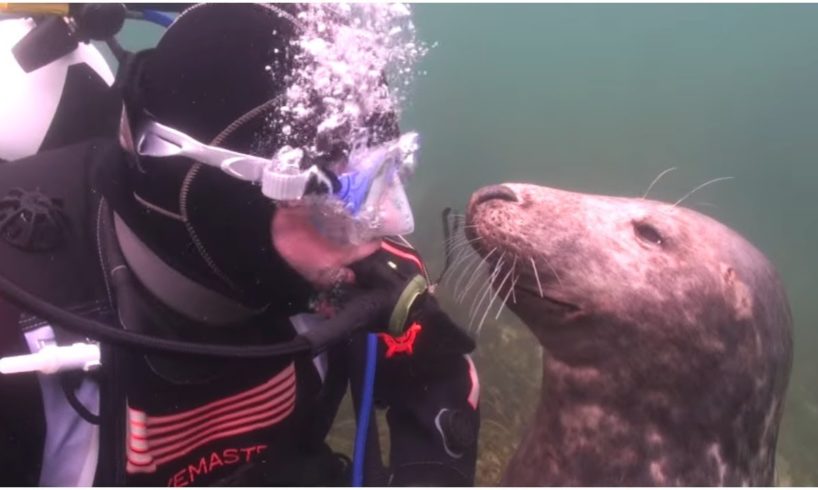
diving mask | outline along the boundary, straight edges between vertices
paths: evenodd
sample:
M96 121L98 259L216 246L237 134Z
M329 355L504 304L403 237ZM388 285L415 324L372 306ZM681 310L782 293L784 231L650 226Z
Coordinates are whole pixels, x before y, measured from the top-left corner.
M398 138L376 147L359 146L352 149L347 160L338 164L336 172L314 165L302 169L302 155L300 151L284 149L271 159L246 154L204 144L177 130L149 120L141 127L136 140L135 150L138 155L152 157L187 157L206 165L218 168L235 178L259 184L263 195L276 201L311 205L313 219L317 227L331 239L342 242L359 243L383 237L411 233L414 228L413 216L402 182L414 171L417 146L417 133L407 133Z

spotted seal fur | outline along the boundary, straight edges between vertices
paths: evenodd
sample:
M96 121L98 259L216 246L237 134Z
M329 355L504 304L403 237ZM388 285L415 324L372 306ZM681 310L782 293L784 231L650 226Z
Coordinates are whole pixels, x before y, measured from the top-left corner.
M469 203L466 230L477 252L495 262L500 253L490 254L492 248L506 253L503 268L513 264L515 301L507 305L527 324L544 348L542 396L535 415L505 473L503 484L518 486L575 485L579 486L612 485L772 485L777 437L792 360L792 318L784 288L773 266L755 247L728 227L696 211L651 200L591 195L524 184L507 184L483 188L474 193Z

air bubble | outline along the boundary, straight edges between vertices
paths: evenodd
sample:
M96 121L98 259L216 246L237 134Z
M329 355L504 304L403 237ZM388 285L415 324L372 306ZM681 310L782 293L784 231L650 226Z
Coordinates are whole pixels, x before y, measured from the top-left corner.
M314 157L320 156L314 140L304 143L302 135L295 134L294 128L306 125L319 129L315 139L322 138L321 131L331 131L342 126L350 130L345 132L348 147L356 147L359 141L368 141L370 136L366 124L374 114L399 113L414 74L414 65L427 51L426 45L417 41L409 7L395 4L307 4L297 15L303 27L298 38L290 42L294 47L295 70L288 79L285 102L279 107L277 119L286 124L285 142L291 145L300 145L305 154ZM383 83L385 76L388 84L388 91Z

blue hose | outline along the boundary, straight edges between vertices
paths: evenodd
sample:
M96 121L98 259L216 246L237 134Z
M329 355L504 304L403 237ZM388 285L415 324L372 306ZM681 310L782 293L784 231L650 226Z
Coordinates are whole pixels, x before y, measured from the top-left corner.
M352 487L363 487L365 451L370 419L372 411L374 384L376 369L377 352L378 342L377 335L371 333L367 335L367 349L366 362L362 395L358 418L353 457Z
M170 26L174 19L174 18L158 11L152 10L142 10L142 16L143 20L155 23L166 28Z

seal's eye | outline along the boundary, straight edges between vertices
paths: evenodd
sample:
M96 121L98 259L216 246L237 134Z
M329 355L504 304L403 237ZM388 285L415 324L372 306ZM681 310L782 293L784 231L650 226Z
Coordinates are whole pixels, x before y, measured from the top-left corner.
M641 239L649 243L657 245L662 245L664 240L658 231L652 226L648 224L642 223L635 223L634 228L636 235Z

